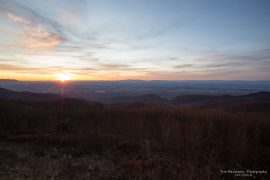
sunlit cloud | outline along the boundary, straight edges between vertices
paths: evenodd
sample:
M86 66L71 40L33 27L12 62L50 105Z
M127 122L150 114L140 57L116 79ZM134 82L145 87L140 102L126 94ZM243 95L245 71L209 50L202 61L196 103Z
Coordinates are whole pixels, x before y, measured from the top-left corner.
M24 43L27 48L51 48L59 44L60 44L63 39L60 37L52 33L45 31L39 27L37 27L30 30L26 31L24 39Z
M17 23L19 23L27 25L32 25L32 22L22 17L20 17L10 12L5 12L5 15L11 20Z
M222 7L217 3L212 2L216 9L210 10L198 1L196 5L192 3L179 1L145 1L141 0L135 1L100 1L96 0L88 1L84 0L78 1L37 1L31 0L15 1L1 1L0 6L0 62L1 78L11 76L20 79L55 79L55 74L60 73L72 75L73 79L187 79L269 79L270 65L269 35L270 27L268 20L269 12L268 6L262 3L236 3L237 8L241 11L242 7L256 6L265 13L254 14L254 12L236 11L228 7Z
M40 25L35 23L31 21L26 18L16 15L11 12L7 11L5 14L10 20L16 23L23 25L23 31L21 39L15 44L21 44L21 47L33 49L37 49L50 48L54 47L62 42L64 39L56 34L48 31Z

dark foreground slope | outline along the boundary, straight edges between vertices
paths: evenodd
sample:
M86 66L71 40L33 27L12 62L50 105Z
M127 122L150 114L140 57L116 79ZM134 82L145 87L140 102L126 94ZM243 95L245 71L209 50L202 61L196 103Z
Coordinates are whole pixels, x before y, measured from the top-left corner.
M0 99L16 100L20 101L48 101L59 100L60 98L60 96L58 95L49 93L43 94L28 92L18 92L2 88L0 88Z
M265 92L261 91L263 92L258 92L245 95L234 96L230 95L214 95L192 95L194 94L187 95L183 95L175 97L172 101L172 103L179 105L193 105L191 104L198 105L217 104L228 103L228 102L232 103L239 102L249 102L269 103L270 101L270 92Z
M0 103L0 179L100 179L211 179L245 179L233 174L220 174L221 170L236 170L240 171L253 170L262 170L261 174L244 174L251 175L253 179L269 179L270 155L270 111L253 111L231 110L224 106L202 108L202 106L188 107L181 106L146 104L138 104L106 105L71 99L64 99L64 105L63 112L59 110L61 104L59 100L47 101L29 101L2 99ZM264 107L266 97L261 100L253 102ZM237 101L228 101L232 107ZM255 97L246 96L249 101Z

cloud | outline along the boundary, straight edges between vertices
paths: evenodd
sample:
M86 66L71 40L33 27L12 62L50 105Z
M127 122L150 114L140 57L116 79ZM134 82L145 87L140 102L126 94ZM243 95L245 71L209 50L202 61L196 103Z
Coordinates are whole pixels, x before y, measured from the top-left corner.
M28 20L22 17L20 17L10 12L5 12L5 15L11 20L15 22L27 25L32 25L32 23Z
M258 50L249 51L243 52L221 52L212 53L202 58L200 58L201 61L205 61L206 62L205 67L220 68L232 68L237 69L245 67L246 68L258 68L268 66L269 68L270 64L270 49L260 49Z
M102 66L99 66L103 69L108 69L106 70L115 69L126 69L130 68L130 65L124 64L99 64Z
M180 69L193 67L196 65L193 64L181 64L173 66L175 69Z
M175 64L175 63L170 64L173 70L157 74L149 73L150 77L154 76L159 77L163 76L169 78L174 76L177 79L183 79L183 77L189 79L227 79L245 79L254 80L267 79L270 75L270 49L260 49L249 51L217 51L197 52L193 52L194 56L192 58L188 58Z
M35 74L44 74L55 73L57 72L53 67L49 68L33 67L32 65L32 67L28 65L27 66L11 64L5 64L1 63L0 66L1 71L4 72L9 72L14 73L14 72L22 74L30 74L28 73Z
M261 77L269 74L270 64L270 49L265 49L257 50L252 52L235 50L233 51L195 51L199 46L195 44L191 50L178 47L181 45L185 46L178 37L172 38L176 31L181 36L181 30L185 23L181 17L179 22L171 21L166 15L159 19L148 17L136 16L133 21L132 16L126 16L122 18L121 13L114 15L113 11L105 12L97 10L87 4L78 4L77 1L50 1L46 2L40 1L25 2L21 1L3 1L0 5L0 21L5 25L1 27L1 41L0 48L7 50L2 53L0 57L9 59L0 63L0 69L23 73L53 73L61 71L69 73L92 76L91 75L95 74L99 76L103 75L107 77L126 76L153 79L199 79L240 77L242 78L249 73L249 77ZM72 21L67 22L71 17Z
M18 15L9 10L6 9L4 12L5 17L6 17L11 21L23 26L23 27L20 39L16 42L15 41L13 46L15 47L19 45L19 48L40 49L43 49L52 48L56 46L65 40L63 37L55 33L49 31L40 24L35 23L34 21Z
M24 44L25 44L27 48L51 48L56 46L65 40L61 37L53 33L51 33L42 29L40 26L35 26L37 27L33 27L25 32L25 39Z
M20 70L18 71L23 70L32 70L35 68L26 67L18 65L8 64L0 64L1 72L3 70L14 71L15 70L17 71Z

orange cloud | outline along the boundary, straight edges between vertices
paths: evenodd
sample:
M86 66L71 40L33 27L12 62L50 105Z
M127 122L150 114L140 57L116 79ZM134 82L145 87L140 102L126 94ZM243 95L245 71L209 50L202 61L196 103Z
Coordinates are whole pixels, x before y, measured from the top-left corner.
M39 25L23 17L18 16L14 14L11 12L6 12L5 15L12 21L25 26L25 29L24 29L21 43L16 43L18 44L22 44L23 47L32 49L36 49L51 48L56 46L62 42L63 38L56 34L48 31Z
M10 12L6 12L5 15L11 20L17 23L19 23L27 25L32 25L32 22L22 17L20 17Z
M62 42L62 38L58 36L57 35L44 30L40 27L34 27L25 32L24 43L25 44L27 48L50 48L55 46Z

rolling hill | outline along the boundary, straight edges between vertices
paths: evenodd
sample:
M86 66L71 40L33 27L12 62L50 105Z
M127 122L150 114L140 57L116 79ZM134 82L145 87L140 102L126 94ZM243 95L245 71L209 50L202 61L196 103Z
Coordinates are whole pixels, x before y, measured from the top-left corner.
M41 93L24 92L26 91L19 92L6 89L2 88L0 88L0 99L18 100L23 101L50 101L59 100L61 97L59 95L50 93L40 94Z

